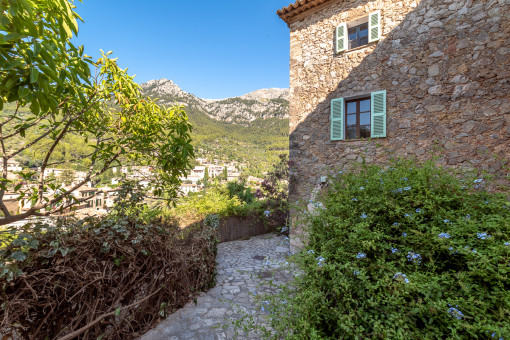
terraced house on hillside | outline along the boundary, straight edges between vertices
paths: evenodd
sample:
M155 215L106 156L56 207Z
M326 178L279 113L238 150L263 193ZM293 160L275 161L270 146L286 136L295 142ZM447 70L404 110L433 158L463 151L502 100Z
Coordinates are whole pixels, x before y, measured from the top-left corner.
M290 158L292 162L291 202L302 200L306 203L321 184L321 178L334 168L342 168L353 162L383 163L391 156L412 156L421 160L436 156L442 164L485 170L504 180L508 175L510 119L510 0L300 0L276 12L290 27ZM299 242L294 236L293 245Z

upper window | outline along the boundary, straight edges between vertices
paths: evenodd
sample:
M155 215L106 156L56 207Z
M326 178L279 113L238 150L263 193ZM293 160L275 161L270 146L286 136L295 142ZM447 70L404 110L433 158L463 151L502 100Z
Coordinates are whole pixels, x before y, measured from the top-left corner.
M380 10L375 12L371 13L366 17L347 23L342 23L336 27L335 33L336 49L335 47L336 53L342 52L362 46L379 40L381 36L381 14Z
M348 48L351 49L362 46L368 44L368 23L364 23L364 24L359 25L348 29Z

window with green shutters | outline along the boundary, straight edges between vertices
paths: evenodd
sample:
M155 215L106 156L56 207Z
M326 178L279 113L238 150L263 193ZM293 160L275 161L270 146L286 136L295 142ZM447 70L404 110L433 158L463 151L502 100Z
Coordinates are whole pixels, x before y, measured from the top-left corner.
M371 95L371 134L372 138L381 137L386 137L386 91L381 91L377 92L373 92Z
M337 54L352 49L367 45L370 43L380 40L381 36L381 11L376 11L371 13L366 17L347 23L342 23L335 28L335 50Z
M347 48L347 24L343 23L336 27L336 52L338 53L346 50Z
M369 43L374 42L380 39L381 33L381 15L380 11L372 12L369 16Z
M377 138L386 137L386 91L378 91L372 93L368 96L356 97L355 99L343 98L334 99L331 101L330 138L332 141L345 140L352 140L364 138Z
M344 127L343 123L344 119L344 101L343 97L338 99L333 99L331 102L331 127L330 132L331 140L344 140Z

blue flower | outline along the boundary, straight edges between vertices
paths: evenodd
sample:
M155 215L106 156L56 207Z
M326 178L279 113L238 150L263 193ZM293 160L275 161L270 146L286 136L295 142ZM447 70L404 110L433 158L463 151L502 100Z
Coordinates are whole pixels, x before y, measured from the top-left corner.
M489 201L486 201L483 203L488 204L489 204Z
M269 304L269 301L266 300L262 302L261 305L261 310L264 311L265 311L264 305L265 306L269 306L270 302Z
M311 249L306 252L309 254L314 254L314 250Z
M339 174L342 174L343 172L344 171L339 171Z
M365 212L361 215L362 220L363 219L366 219L368 216Z
M441 233L438 235L439 238L443 239L452 238L450 237L452 236L447 233L443 233L445 232Z
M408 217L412 217L412 215L407 213L403 216Z
M408 181L408 178L404 177L403 179L404 181Z
M444 223L452 223L450 220L446 219L444 219Z
M457 252L456 250L455 252L453 247L450 247L449 249L452 255L455 254L457 254Z
M360 190L364 190L364 187L362 186L361 185Z
M405 191L410 191L412 189L411 186L407 186L409 187L405 187L404 190Z
M416 213L421 213L422 210L419 208L417 210L416 208Z
M354 275L357 275L361 272L355 270L353 272Z
M485 240L491 238L492 236L486 233L477 233L477 238L483 240Z
M268 217L270 215L271 211L267 210L265 211L264 212L265 216Z
M359 252L356 256L357 259L362 259L366 258L366 254L362 252Z
M396 248L391 247L391 252L394 254L399 252L400 251Z
M398 188L398 189L391 191L394 193L402 193L403 191L403 189L402 188Z
M320 256L316 258L317 264L320 268L321 267L324 265L325 261L325 259L321 256Z
M407 279L406 275L400 272L399 272L395 274L393 278L398 281L401 281L407 283L411 282Z
M408 253L407 257L409 262L413 262L419 264L421 264L422 259L420 254L419 254L412 252L408 252Z
M357 198L354 198L350 201L358 201Z
M470 214L467 214L466 216L466 220L470 220Z
M402 235L403 237L407 237L407 233L403 232Z
M510 242L505 242L504 245L506 246L510 246Z
M393 225L394 226L398 226L401 225L397 222L394 222Z
M478 179L474 180L474 183L482 183L483 181L483 179Z
M448 313L459 320L461 320L464 316L462 312L456 308L452 307L450 307ZM458 307L457 305L456 307Z
M321 209L325 210L323 209L325 209L322 203L318 202L316 203L314 203L314 207Z

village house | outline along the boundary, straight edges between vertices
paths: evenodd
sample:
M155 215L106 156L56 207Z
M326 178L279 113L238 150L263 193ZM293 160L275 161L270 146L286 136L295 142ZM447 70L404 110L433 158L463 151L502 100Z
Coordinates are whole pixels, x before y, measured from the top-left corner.
M9 159L8 161L7 159L7 179L12 180L13 180L19 177L18 176L17 173L21 171L22 171L22 167L20 163L13 159Z
M181 182L191 184L198 184L198 182L201 182L201 178L200 177L190 176L186 176L188 177L181 176L183 177L180 177Z
M205 174L205 171L206 167L204 166L196 166L192 171L191 169L190 175L193 177L198 177L201 179L203 179Z
M22 167L21 167L20 163L13 159L9 159L7 162L7 171L11 173L22 171Z
M510 121L510 0L300 0L276 12L290 27L290 150L291 172L290 203L308 202L326 181L326 176L336 170L347 168L354 162L385 164L390 157L401 156L424 160L436 157L439 164L489 172L502 181L508 174ZM297 224L292 231L292 245L299 246L300 229Z
M195 193L201 190L201 188L199 185L195 184L181 184L180 189L182 195L187 196L191 193Z

